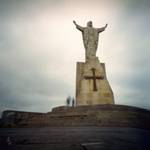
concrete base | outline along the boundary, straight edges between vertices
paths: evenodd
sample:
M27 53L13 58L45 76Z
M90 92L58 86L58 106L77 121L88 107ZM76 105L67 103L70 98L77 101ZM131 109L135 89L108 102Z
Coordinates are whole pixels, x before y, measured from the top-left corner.
M77 106L84 105L90 105L107 104L114 104L114 97L113 93L106 76L105 65L104 63L99 63L99 60L97 59L95 60L90 61L83 63L85 62L78 62L77 65L76 84L76 98ZM95 77L97 77L96 81L95 79L96 84L95 85L96 90L94 90L94 80L92 79L87 79L93 77L93 74L92 69L94 68Z

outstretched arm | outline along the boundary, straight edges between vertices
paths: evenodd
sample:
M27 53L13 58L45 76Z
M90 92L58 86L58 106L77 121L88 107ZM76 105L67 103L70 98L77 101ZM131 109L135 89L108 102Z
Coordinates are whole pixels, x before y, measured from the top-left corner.
M74 21L72 22L75 24L76 28L82 32L83 32L84 27L83 27L79 25Z
M108 25L107 23L105 26L101 28L97 28L98 32L99 33L104 31Z

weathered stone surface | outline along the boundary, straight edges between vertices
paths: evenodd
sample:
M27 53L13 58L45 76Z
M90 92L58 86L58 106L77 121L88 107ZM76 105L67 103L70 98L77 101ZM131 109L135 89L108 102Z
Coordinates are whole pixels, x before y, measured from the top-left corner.
M32 126L40 126L44 124L46 120L46 113L29 112L18 111L10 110L8 110L3 112L0 126L5 127L16 127L23 126L21 127Z
M98 45L99 33L103 32L107 26L107 23L104 27L100 28L94 28L92 22L92 21L87 22L87 27L83 27L79 25L74 21L73 21L76 26L77 29L82 32L84 46L85 48L85 55L86 61L93 59L97 58L96 57L96 53Z
M76 84L76 101L78 106L81 105L87 105L106 104L114 104L114 98L113 93L106 77L105 66L105 64L99 62L98 57L96 57L96 53L98 45L98 43L99 33L104 31L107 26L107 23L104 27L100 28L94 28L92 24L92 20L87 23L87 27L83 27L79 25L74 21L73 21L76 26L76 28L82 32L84 46L85 48L85 63L83 62L79 62L77 63Z
M76 101L78 106L81 105L88 105L105 104L114 104L114 97L113 93L106 76L105 65L104 63L99 63L99 61L97 57L96 59L94 59L84 63L82 62L78 62L77 65L76 84ZM93 75L93 68L94 70L95 75ZM94 84L95 81L95 86Z
M11 117L5 112L3 113L7 115L3 115L2 120L3 124L0 125L3 127L38 127L55 126L59 127L66 126L89 126L110 127L132 127L137 128L150 129L150 111L148 110L135 107L126 106L120 105L94 105L92 106L87 106L69 107L63 106L55 108L54 108L52 112L50 112L43 114L30 113L20 112L15 112ZM13 113L13 111L9 111L9 114Z

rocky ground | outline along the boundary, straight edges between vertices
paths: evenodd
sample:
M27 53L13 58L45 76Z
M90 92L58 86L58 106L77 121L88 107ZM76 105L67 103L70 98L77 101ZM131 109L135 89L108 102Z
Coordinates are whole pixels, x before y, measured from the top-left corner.
M37 128L1 128L0 131L0 149L5 150L5 149L12 150L146 150L150 149L150 131L146 130L130 128L106 127L97 127L91 126L93 127L61 127L55 128L57 127Z
M114 105L106 104L104 105L82 106L72 107L68 107L64 106L53 108L52 112L44 113L26 112L10 110L7 110L3 112L1 121L0 122L0 127L3 128L7 127L12 128L22 128L27 127L25 128L42 127L64 127L68 126L72 127L76 126L80 127L83 126L83 127L87 126L108 127L129 127L150 130L150 110L129 106L121 105Z

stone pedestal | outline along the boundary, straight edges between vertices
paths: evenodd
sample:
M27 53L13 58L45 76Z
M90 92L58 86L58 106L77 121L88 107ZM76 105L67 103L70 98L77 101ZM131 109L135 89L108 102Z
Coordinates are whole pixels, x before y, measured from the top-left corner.
M100 63L97 57L95 59L84 62L77 62L76 87L76 98L77 106L82 105L90 105L107 104L114 104L114 98L113 93L106 76L105 65L104 63Z

